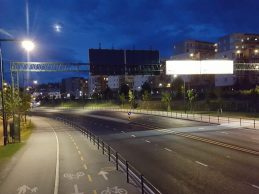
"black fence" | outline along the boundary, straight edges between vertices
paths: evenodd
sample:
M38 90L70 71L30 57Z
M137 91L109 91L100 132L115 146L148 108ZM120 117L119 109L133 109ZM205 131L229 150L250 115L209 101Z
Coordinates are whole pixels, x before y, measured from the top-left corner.
M141 193L144 194L161 194L161 193L151 182L147 180L148 179L132 165L119 153L109 145L106 143L104 141L89 130L74 123L64 119L58 116L57 120L61 121L80 131L94 144L102 153L108 157L108 160L114 163L116 167L116 170L120 170L126 173L126 179L127 183L133 183L138 187L141 189Z

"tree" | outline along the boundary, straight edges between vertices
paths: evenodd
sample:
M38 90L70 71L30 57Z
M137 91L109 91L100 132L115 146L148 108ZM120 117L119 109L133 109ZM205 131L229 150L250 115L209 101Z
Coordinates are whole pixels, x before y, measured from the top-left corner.
M120 86L119 93L120 94L122 94L123 93L125 97L128 96L129 90L129 86L127 84L123 84Z
M141 87L141 96L142 94L142 97L146 90L150 95L151 91L151 87L149 83L148 82L144 82L142 86Z
M178 78L174 79L171 85L171 88L175 95L173 95L177 98L181 98L183 95L184 82L181 77L176 77Z
M119 97L122 107L124 106L126 99L124 93L123 93L119 95Z
M30 110L31 104L31 96L30 94L25 92L21 92L20 95L21 103L19 105L19 112L23 114L25 119L25 123L26 122L26 118L29 108Z
M135 102L135 98L134 91L133 93L130 89L129 92L129 101L131 105L131 108L135 108L136 103Z
M150 100L150 93L146 90L145 90L143 95L142 96L142 100L144 101L144 105L145 103L147 110L148 108L148 102L146 102Z
M162 97L161 101L165 104L166 104L167 108L167 111L171 111L171 106L172 94L168 92L164 92L162 93Z
M196 99L198 96L194 91L193 89L189 89L191 90L187 90L187 96L189 103L190 111L193 111L193 104Z

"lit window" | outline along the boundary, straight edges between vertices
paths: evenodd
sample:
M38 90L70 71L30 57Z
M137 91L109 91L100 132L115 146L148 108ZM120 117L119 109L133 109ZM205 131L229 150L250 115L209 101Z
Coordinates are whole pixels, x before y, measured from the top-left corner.
M240 47L238 46L234 47L237 49Z
M237 50L236 53L239 54L242 52L239 50Z

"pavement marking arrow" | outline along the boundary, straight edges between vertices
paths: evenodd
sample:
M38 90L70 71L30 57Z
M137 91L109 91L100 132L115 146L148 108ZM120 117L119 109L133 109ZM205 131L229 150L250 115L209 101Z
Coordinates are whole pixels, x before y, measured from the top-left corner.
M76 183L74 186L75 191L76 192L72 194L84 194L84 192L80 192L78 191L78 187Z
M108 179L107 174L108 176L108 172L104 171L101 171L97 174L104 177L103 178L107 181Z

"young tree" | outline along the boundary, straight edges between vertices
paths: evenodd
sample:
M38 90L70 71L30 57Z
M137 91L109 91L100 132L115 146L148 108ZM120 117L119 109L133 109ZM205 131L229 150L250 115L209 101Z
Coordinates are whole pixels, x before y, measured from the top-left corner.
M123 108L126 100L124 93L123 93L119 95L119 98L122 106Z
M162 93L162 97L161 101L166 104L167 108L167 111L171 111L171 104L172 98L172 94L167 92L163 92L165 93Z
M187 90L187 96L189 103L190 111L193 111L193 104L196 99L198 96L194 91L193 89L189 89L191 90Z
M145 90L143 95L142 96L142 100L144 101L144 105L145 103L147 110L148 108L148 102L150 99L150 93L146 90Z
M129 101L131 105L131 108L134 108L135 106L135 98L134 91L133 93L130 89L129 91Z

